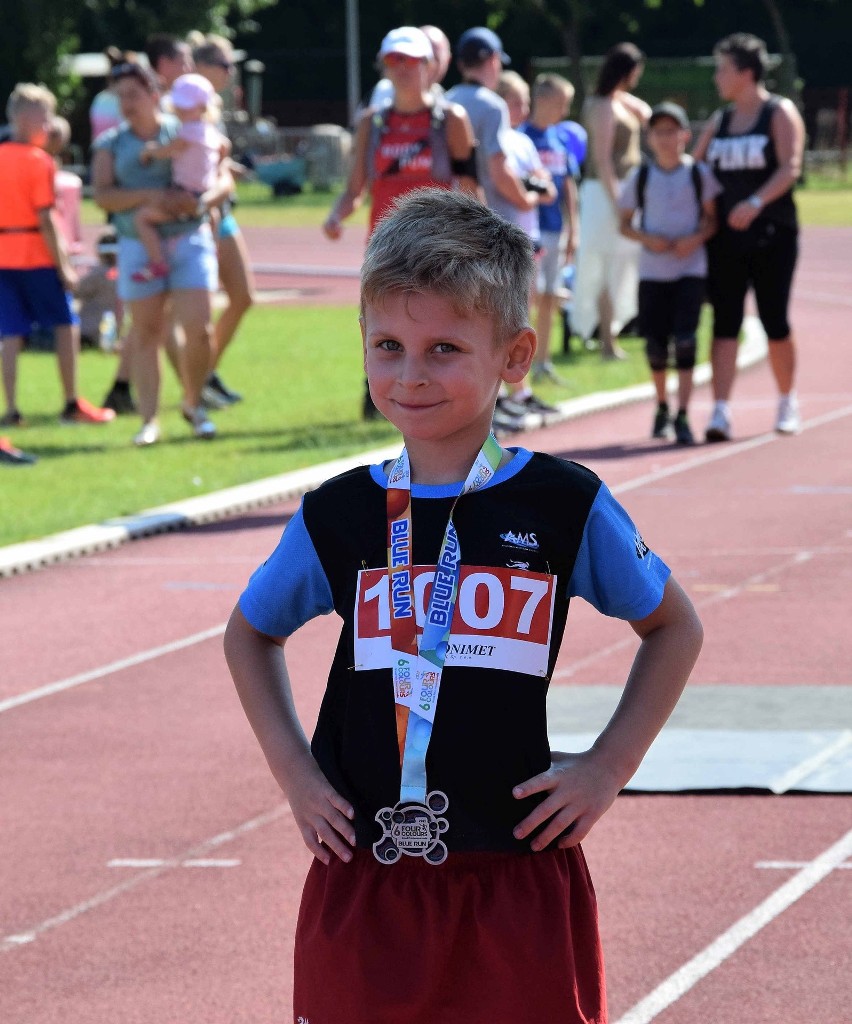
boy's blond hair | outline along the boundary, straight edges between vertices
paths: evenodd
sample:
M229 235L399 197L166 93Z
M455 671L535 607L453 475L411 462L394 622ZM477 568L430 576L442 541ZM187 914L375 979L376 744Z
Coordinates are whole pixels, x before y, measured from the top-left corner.
M504 98L508 94L514 94L526 97L529 97L530 91L528 83L524 80L522 76L514 71L510 70L508 71L503 71L500 75L496 90L497 94Z
M20 112L26 108L41 107L51 116L55 113L56 105L56 100L54 96L45 86L33 83L18 83L9 97L6 108L7 120L11 123L15 122Z
M532 90L532 97L533 103L540 98L550 97L555 94L562 94L569 104L574 100L575 88L567 79L560 75L553 73L541 73L534 79Z
M390 294L431 293L446 299L460 315L474 311L494 318L495 344L502 343L528 327L528 298L534 271L534 259L531 241L525 232L488 209L480 201L463 193L435 188L415 189L396 200L391 212L380 220L368 243L361 273L361 314L363 318L367 305L380 305Z

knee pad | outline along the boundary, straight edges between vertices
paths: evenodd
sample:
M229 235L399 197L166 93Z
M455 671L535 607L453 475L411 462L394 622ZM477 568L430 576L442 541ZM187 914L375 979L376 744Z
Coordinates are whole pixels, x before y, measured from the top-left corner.
M645 348L647 360L652 371L657 371L666 370L668 363L668 342L656 338L647 337Z
M696 340L694 335L684 338L675 338L675 364L678 370L684 370L694 368L696 360Z

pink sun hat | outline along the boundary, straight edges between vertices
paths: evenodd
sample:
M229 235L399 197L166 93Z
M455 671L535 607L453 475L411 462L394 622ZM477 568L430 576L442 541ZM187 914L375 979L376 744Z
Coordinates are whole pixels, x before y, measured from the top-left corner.
M201 75L194 73L180 75L174 82L170 91L170 100L176 109L188 110L196 107L205 106L210 102L215 94L215 90L209 81Z

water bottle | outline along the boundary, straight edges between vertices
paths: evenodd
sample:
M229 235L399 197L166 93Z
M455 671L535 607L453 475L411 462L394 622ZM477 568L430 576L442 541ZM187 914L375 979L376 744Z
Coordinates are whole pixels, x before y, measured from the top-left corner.
M102 315L99 326L99 343L100 349L104 352L114 352L117 346L118 338L118 327L115 313L111 310L107 310Z

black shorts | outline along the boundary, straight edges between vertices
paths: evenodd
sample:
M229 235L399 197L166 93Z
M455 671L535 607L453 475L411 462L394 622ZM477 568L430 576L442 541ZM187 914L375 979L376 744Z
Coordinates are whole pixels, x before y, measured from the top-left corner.
M665 369L668 364L670 343L674 342L674 365L679 369L691 369L695 366L696 335L702 306L705 296L705 279L696 277L684 277L673 281L640 280L638 301L640 332L646 341L646 351L650 367L655 370Z
M746 233L723 229L708 244L708 294L714 310L714 338L737 338L742 325L745 300L749 287L753 288L759 317L770 341L785 340L791 333L787 315L794 272L798 254L798 232L796 228L756 221Z

